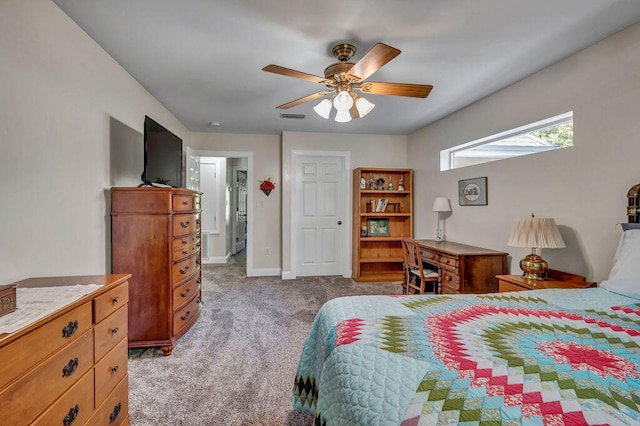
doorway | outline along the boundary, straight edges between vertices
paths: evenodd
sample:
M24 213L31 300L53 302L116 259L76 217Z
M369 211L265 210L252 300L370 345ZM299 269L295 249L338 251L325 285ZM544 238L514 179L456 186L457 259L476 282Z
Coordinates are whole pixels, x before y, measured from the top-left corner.
M238 166L233 166L234 188L232 195L232 212L234 215L234 223L232 223L232 240L234 244L233 254L237 254L246 249L247 229L247 171L242 169Z
M253 174L253 152L217 151L194 150L187 147L187 182L200 181L203 177L195 165L201 166L200 163L203 158L217 157L223 160L219 164L218 173L220 184L217 199L220 220L217 230L218 234L211 234L209 238L209 244L203 240L202 248L203 252L203 263L205 256L204 249L208 251L210 263L226 263L236 252L235 236L238 231L238 227L232 204L236 192L234 182L235 168L244 171L244 196L239 198L244 205L244 213L242 217L244 230L243 235L244 255L246 259L246 270L247 276L255 276L253 265L253 246L251 237L253 230L253 211L250 207L253 202L251 183ZM203 200L210 195L204 193ZM196 175L192 180L190 174ZM202 188L202 182L198 185ZM203 202L203 212L205 207Z

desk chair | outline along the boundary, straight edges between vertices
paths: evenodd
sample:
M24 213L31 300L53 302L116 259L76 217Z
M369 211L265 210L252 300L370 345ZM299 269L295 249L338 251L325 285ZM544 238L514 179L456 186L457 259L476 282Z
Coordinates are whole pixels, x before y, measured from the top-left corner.
M420 248L414 239L404 238L401 240L404 262L404 271L403 294L422 294L426 291L438 294L440 277L439 272L424 268L421 255Z

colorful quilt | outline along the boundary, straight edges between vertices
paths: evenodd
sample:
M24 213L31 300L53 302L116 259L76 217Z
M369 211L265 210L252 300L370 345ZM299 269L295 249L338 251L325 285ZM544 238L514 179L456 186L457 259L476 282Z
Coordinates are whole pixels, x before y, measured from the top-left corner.
M525 425L640 424L640 301L612 294L601 288L574 290L545 290L484 295L363 296L334 299L323 306L314 321L301 355L292 397L294 407L315 413L317 425L428 425L451 424L476 425Z

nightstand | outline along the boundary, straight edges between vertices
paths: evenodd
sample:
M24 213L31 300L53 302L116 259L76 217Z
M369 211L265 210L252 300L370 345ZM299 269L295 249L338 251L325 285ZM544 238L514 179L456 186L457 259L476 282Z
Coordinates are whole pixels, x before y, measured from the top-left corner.
M547 272L547 279L543 281L525 279L520 275L495 275L498 280L500 293L507 292L531 290L557 288L583 288L596 287L597 283L593 282L587 282L585 277L555 270L549 269Z

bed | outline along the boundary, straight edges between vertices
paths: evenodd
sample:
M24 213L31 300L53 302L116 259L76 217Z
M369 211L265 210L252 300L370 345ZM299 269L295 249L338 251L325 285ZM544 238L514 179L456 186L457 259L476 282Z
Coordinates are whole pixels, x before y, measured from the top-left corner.
M487 425L640 424L640 261L640 228L623 231L609 278L594 289L556 289L476 295L357 296L334 299L323 305L314 320L301 354L292 396L294 408L315 413L315 423L322 425L400 425L404 426L450 424Z

